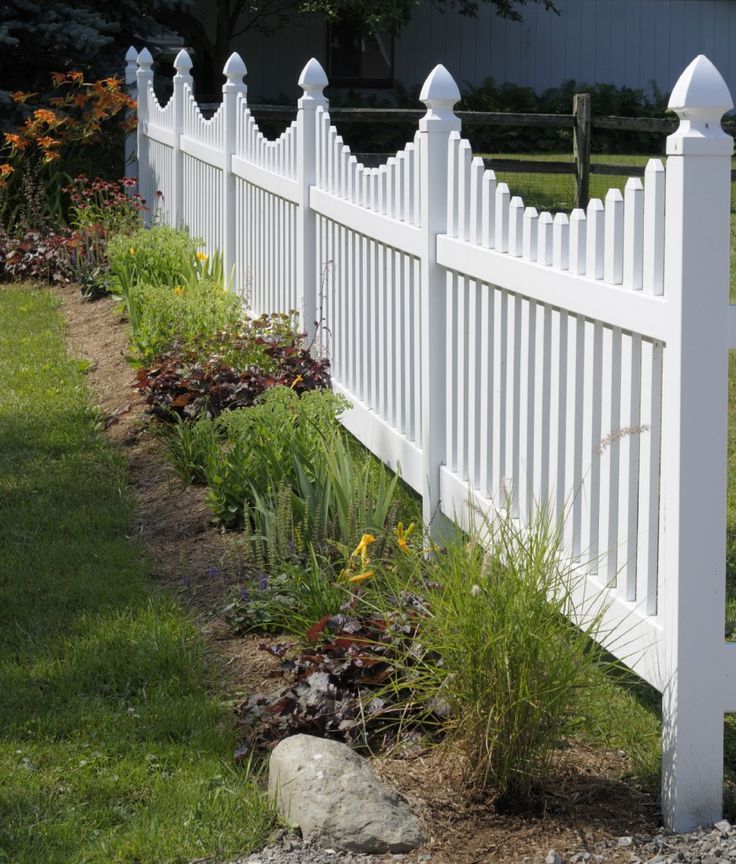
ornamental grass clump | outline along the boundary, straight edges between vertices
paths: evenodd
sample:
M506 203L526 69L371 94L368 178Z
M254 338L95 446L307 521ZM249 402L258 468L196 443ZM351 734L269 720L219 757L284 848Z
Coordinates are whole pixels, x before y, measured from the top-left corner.
M469 781L509 803L527 804L549 772L553 757L566 736L579 727L579 695L594 681L600 655L592 640L600 624L597 618L577 629L568 622L574 612L570 589L571 576L560 562L560 537L543 515L523 529L505 515L484 525L482 531L470 537L459 536L415 571L422 579L414 588L424 598L426 613L418 619L415 643L422 647L406 659L404 681L413 689L413 700L423 701L434 713L444 717L445 731L460 750Z

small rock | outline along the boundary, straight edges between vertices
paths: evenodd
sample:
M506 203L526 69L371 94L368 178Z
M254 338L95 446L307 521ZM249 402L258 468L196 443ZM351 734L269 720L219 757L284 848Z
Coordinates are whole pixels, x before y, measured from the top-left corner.
M550 850L547 855L545 860L545 864L563 864L563 860L561 855L555 850Z
M377 853L410 851L420 845L424 839L420 825L404 800L381 783L369 761L361 757L343 743L301 734L283 739L274 749L270 758L268 788L280 814L287 822L300 827L304 840L349 851Z
M731 830L731 825L729 821L725 819L722 819L714 824L714 828L721 832L725 833Z
M632 845L634 839L630 836L622 836L617 839L616 844L617 848L626 848Z

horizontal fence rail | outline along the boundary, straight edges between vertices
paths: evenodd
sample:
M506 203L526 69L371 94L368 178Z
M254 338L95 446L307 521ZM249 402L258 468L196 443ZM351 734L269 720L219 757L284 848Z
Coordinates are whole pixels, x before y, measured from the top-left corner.
M223 103L207 118L193 98L189 56L178 54L171 102L162 108L153 92L150 53L129 51L126 80L139 99L136 146L138 187L160 222L190 228L212 252L221 248L227 273L254 313L299 310L305 330L331 359L333 386L353 404L341 420L369 449L397 471L422 498L425 523L437 534L447 519L465 528L505 510L523 527L542 509L562 531L564 556L572 567L573 621L601 618L601 643L663 694L663 810L668 826L680 831L721 817L724 712L736 710L736 650L724 644L727 350L736 342L736 315L728 305L729 216L732 140L721 128L721 118L733 105L724 81L706 57L697 57L676 84L669 104L679 121L661 120L650 128L669 132L666 163L652 158L624 187L588 201L586 165L606 174L615 166L590 166L590 128L622 118L590 118L589 97L576 96L574 115L540 119L574 131L574 165L552 163L546 170L576 171L580 206L567 213L538 212L495 176L508 162L474 157L461 120L539 125L540 115L493 115L492 121L453 112L459 90L444 66L434 68L419 95L427 112L400 113L419 123L406 145L377 166L347 147L333 121L369 117L363 109L330 109L323 92L328 79L316 59L304 66L297 116L274 142L262 135L244 83L245 64L234 54L224 68ZM644 128L645 123L628 119L611 128Z

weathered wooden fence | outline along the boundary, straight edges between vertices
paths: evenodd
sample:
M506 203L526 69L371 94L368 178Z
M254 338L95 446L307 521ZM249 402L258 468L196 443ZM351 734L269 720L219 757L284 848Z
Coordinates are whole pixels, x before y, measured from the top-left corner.
M564 526L565 549L576 565L577 617L601 613L605 645L663 694L663 807L667 824L678 831L716 820L722 811L723 713L736 710L736 645L725 644L725 534L728 349L736 346L736 317L728 301L730 162L733 143L719 123L733 102L720 74L703 55L695 59L676 84L669 104L681 121L667 140L667 165L652 159L644 176L572 213L553 216L527 207L472 154L453 109L459 90L444 66L433 69L420 96L427 109L412 140L380 169L360 165L330 121L323 68L312 59L302 71L297 119L275 142L264 139L248 108L243 61L234 54L226 64L222 106L206 121L193 98L189 56L178 54L173 98L162 108L153 93L150 53L127 56L129 83L137 60L139 188L160 221L187 227L223 256L255 313L298 308L312 333L319 318L333 366L334 387L353 402L344 425L421 494L427 523L441 515L467 526L476 511L490 515L505 506L523 523L543 503Z

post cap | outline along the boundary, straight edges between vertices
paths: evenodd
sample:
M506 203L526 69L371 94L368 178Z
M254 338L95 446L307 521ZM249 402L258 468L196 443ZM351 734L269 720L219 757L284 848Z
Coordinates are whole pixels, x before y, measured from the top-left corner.
M718 118L724 113L733 108L733 101L727 85L717 68L705 55L700 54L691 62L681 75L672 91L668 105L670 109L676 112L686 108L710 109L721 112Z
M429 124L436 129L460 129L460 122L452 109L456 102L460 101L460 93L457 84L446 68L441 63L434 68L425 81L421 90L419 99L427 106L427 113L420 121L419 127L420 131L425 131L429 128Z
M668 105L680 118L680 127L667 138L667 155L730 155L734 141L721 129L721 117L734 107L730 91L719 71L707 57L701 54L696 57L683 72L672 91Z
M311 58L304 67L299 78L298 83L305 93L320 95L329 82L327 76L322 66L316 58Z
M144 47L142 51L138 54L137 63L141 71L150 71L153 64L153 58L148 48Z
M223 72L224 76L230 81L237 82L243 79L247 72L246 66L242 58L237 52L233 52L228 59L224 67Z
M131 45L128 49L125 55L125 59L128 64L136 64L138 57L138 53L136 48Z
M181 76L189 76L190 73L193 66L193 63L188 53L185 49L181 49L178 53L174 61L174 67Z

